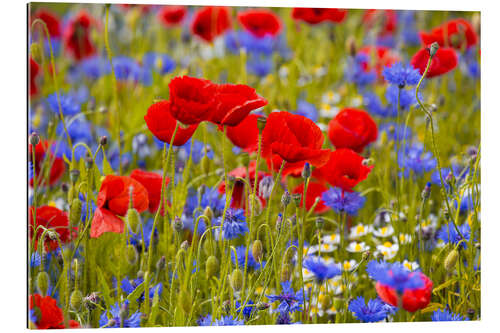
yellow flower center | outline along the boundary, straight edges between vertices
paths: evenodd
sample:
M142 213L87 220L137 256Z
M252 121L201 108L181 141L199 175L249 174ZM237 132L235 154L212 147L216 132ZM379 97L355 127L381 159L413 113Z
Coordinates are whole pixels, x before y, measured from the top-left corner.
M356 233L359 234L363 233L365 229L363 225L358 225L356 229Z
M384 243L383 246L388 248L392 247L392 243L388 241Z
M362 246L358 243L357 242L354 248L355 251L361 251L362 250Z

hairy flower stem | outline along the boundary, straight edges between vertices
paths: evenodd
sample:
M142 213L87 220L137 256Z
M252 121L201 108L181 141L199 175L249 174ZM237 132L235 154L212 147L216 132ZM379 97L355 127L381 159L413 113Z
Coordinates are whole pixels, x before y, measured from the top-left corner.
M297 223L300 223L297 226L299 244L298 253L298 263L299 267L298 267L300 279L300 284L302 288L303 295L305 295L304 279L303 275L303 271L302 267L303 265L304 245L305 231L304 227L306 219L306 204L307 190L309 183L309 177L307 177L304 182L304 187L302 201L303 205L302 206L302 215L300 219L297 218ZM309 314L310 308L307 308L307 318L309 318ZM302 314L302 319L305 320L305 310Z

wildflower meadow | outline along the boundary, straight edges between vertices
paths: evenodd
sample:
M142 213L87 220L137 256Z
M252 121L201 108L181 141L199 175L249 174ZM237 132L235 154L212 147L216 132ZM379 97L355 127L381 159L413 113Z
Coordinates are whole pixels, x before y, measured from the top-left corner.
M473 321L481 319L481 112L480 12L471 12L312 8L275 8L114 4L31 3L28 8L28 164L27 168L28 324L31 329L305 324L440 321Z

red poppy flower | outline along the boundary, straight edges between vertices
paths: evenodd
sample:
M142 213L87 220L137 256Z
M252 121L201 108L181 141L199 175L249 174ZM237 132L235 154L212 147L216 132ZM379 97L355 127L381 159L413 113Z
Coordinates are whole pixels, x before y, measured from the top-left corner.
M41 206L36 208L36 224L34 218L35 207L30 207L29 212L29 236L32 240L34 230L39 226L43 226L48 229L51 229L57 233L61 242L64 244L69 242L76 236L75 229L70 232L69 225L68 214L55 207L49 206ZM44 240L45 248L49 251L56 250L59 246L58 241L47 238ZM43 232L40 228L36 233L36 242L37 244Z
M90 28L96 24L93 18L84 10L82 11L72 18L68 24L68 26L64 32L64 42L65 48L71 55L74 59L79 60L89 57L95 54L96 50L95 47L90 39Z
M397 15L395 10L385 10L369 9L365 11L362 19L367 28L371 28L378 23L383 28L379 31L381 35L392 33L396 30L397 26Z
M271 159L274 155L278 155L284 160L289 163L304 162L308 162L313 165L319 167L326 163L328 159L328 150L321 149L324 138L323 134L320 129L312 120L300 115L295 115L285 111L280 112L274 112L269 115L264 129L262 135L262 157Z
M479 42L479 38L472 25L466 20L462 18L458 18L444 23L440 26L430 31L429 33L425 32L420 32L420 37L425 46L437 42L441 47L450 46L460 50L464 44L468 48L475 45Z
M231 27L231 22L230 18L229 11L226 7L217 7L209 6L200 10L195 13L191 27L192 33L196 35L201 38L207 42L211 42L217 37L222 34Z
M164 26L169 27L175 26L180 24L186 16L188 10L183 6L163 6L158 14L158 18Z
M125 216L127 212L131 198L130 197L130 188L132 188L132 207L136 209L139 213L144 211L149 208L148 193L141 183L129 177L123 176L107 175L101 185L96 204L97 208L94 214L91 226L90 236L95 239L105 232L123 233L124 223L118 216Z
M162 183L162 175L152 172L145 171L138 169L136 169L131 172L130 177L134 179L144 186L148 193L149 209L150 213L156 213L160 204ZM170 180L168 177L165 180L165 186L167 186Z
M217 91L215 97L214 109L209 120L215 124L231 126L236 126L252 111L268 104L267 100L257 94L254 88L244 85L223 84L217 86Z
M332 186L341 188L343 190L351 192L353 187L366 178L374 166L369 167L362 164L364 158L353 151L349 149L342 148L331 152L327 163L323 166L314 170L312 176L319 180L328 182Z
M301 177L302 171L306 162L302 161L300 162L291 163L287 162L284 166L282 172L282 181L286 180L286 176ZM272 157L266 159L267 167L268 165L269 170L274 170L274 172L279 172L283 159L278 155L272 155Z
M250 153L254 152L258 150L258 139L259 131L257 125L257 121L260 115L254 114L248 114L239 124L235 126L230 126L226 127L226 135L234 145L242 149L246 152Z
M253 35L260 38L268 35L275 36L280 33L282 26L280 19L276 14L269 10L260 9L258 10L247 10L243 12L238 13L238 20L245 30L249 32Z
M328 129L328 135L331 142L337 149L342 148L348 148L353 150L358 153L362 151L366 145L376 140L378 135L377 125L366 111L352 108L346 108L342 110L330 121Z
M343 22L347 14L347 9L329 8L293 8L292 13L292 18L296 20L301 20L309 24L314 25L325 21L329 21L337 23Z
M202 121L210 119L214 104L214 96L216 92L216 85L211 82L212 81L186 76L179 76L181 77L176 77L169 82L170 96L170 111L172 116L184 124L189 125L197 124Z
M32 57L30 57L29 74L30 84L30 88L29 92L30 96L33 96L37 94L39 90L37 86L36 79L40 72L40 68L38 64L34 61Z
M55 156L50 152L51 142L41 140L35 147L35 160L33 164L36 178L37 180L37 186L45 186L47 183L47 175L48 177L48 185L53 185L60 180L64 173L66 168L63 159ZM32 161L32 145L29 143L29 154L28 159ZM33 186L33 178L30 181L30 186ZM50 170L47 172L47 167Z
M382 71L384 67L389 67L396 62L400 61L400 57L393 51L389 48L381 46L365 46L359 50L359 53L366 54L371 58L376 57L373 60L374 64L374 68L378 75L379 81L383 82L384 79L382 75ZM363 64L365 71L369 71L373 68L370 62L367 62Z
M171 103L168 101L162 101L155 103L148 108L147 113L144 118L148 128L156 138L165 143L170 144L176 125L177 120L171 115ZM183 146L192 136L198 127L198 123L187 127L179 126L176 133L173 143L174 146Z
M63 313L61 309L57 306L56 300L49 296L42 296L38 294L33 294L29 296L29 310L35 309L35 314L36 320L35 324L38 329L64 329L64 322Z
M127 4L119 4L117 5L125 11L126 11L132 8L137 8L144 14L148 13L152 8L152 5L145 5Z
M457 66L458 62L458 57L454 49L450 48L439 48L433 58L430 66L428 71L426 75L427 78L430 78L444 74L452 70ZM416 53L411 60L411 65L420 71L420 74L423 74L429 60L430 56L429 50L427 48L423 48Z
M61 27L60 20L57 15L50 11L45 9L41 9L37 10L33 17L33 20L38 19L42 20L46 25L50 36L51 37L59 38L61 35Z
M414 274L419 274L423 280L424 286L418 289L412 290L405 290L402 296L402 306L406 311L410 312L414 312L420 309L426 308L430 301L433 284L431 280L427 276L421 272L415 272ZM385 302L394 306L398 306L397 294L395 289L381 284L377 281L376 288L377 292L380 298Z
M328 211L329 207L325 205L321 197L322 193L328 190L326 186L318 182L310 182L307 189L306 196L306 209L309 210L313 205L319 196L320 199L314 210L315 213L320 214ZM304 183L302 183L293 189L292 193L296 194L298 193L303 195L304 189ZM303 202L303 196L300 203L302 208Z
M255 181L256 161L254 160L250 162L250 163L248 168L244 166L235 169L228 173L228 175L237 178L249 179L249 183L252 188L246 191L253 191L253 188ZM232 197L231 208L246 208L245 195L245 183L240 180L236 180L232 193ZM270 174L259 170L258 174L258 178L256 188L258 194L259 192L259 184L262 179L266 176L270 176ZM225 193L225 184L223 181L219 187L219 193ZM261 202L262 206L265 206L266 201L263 197L258 196Z

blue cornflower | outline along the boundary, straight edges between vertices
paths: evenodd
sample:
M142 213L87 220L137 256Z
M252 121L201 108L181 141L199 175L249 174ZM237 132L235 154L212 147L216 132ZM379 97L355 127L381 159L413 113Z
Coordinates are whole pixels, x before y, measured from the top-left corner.
M387 82L396 86L397 87L402 88L406 86L411 86L416 85L419 81L421 77L420 72L411 65L404 65L400 62L396 62L389 67L385 67L382 72L382 74Z
M357 215L358 210L362 208L366 200L367 199L356 192L347 192L343 191L339 188L336 187L322 193L321 198L328 207L332 208L335 212L340 213L345 212L350 215Z
M35 310L34 308L29 311L29 319L32 323L36 323L38 320L37 316L36 315Z
M151 71L143 68L139 65L135 59L128 57L123 56L113 57L112 62L114 69L115 74L118 81L126 81L141 82L145 85L148 86L152 84L152 76Z
M193 150L191 154L191 138L190 140L186 142L187 143L182 146L182 150L183 148L185 154L184 159L186 160L188 159L190 154L193 162L197 165L201 160L205 154L206 150L206 154L209 159L213 159L214 155L214 151L212 149L210 145L206 145L202 142L197 140L194 140L193 145Z
M120 313L120 306L118 302L113 305L109 311L110 318L108 318L108 311L104 311L101 316L99 322L100 327L113 328L118 328L122 327L126 328L131 327L140 327L140 324L142 313L137 311L134 313L124 320L123 325L121 324ZM128 308L129 304L129 300L125 300L122 306L124 310Z
M37 267L41 265L41 258L40 254L36 251L31 254L30 263L30 267L33 268Z
M33 163L31 162L32 161L28 162L28 180L31 180L33 177L34 171L33 167Z
M138 286L144 282L144 278L138 278L134 280L129 280L126 276L121 282L121 289L128 295L132 293ZM162 282L150 287L149 288L149 298L152 299L156 292L160 297L162 292L163 288ZM139 302L143 302L145 298L144 291L138 299Z
M301 306L300 306L304 301L304 297L301 289L296 293L291 286L291 281L286 281L281 283L282 291L280 295L266 295L270 302L272 303L279 300L280 304L274 311L282 314L296 311L300 310Z
M132 142L132 152L137 155L138 159L142 160L151 155L151 150L148 144L148 140L147 136L143 133L140 133L133 137Z
M353 58L349 58L348 66L345 72L345 76L347 81L352 82L362 87L375 82L377 75L374 70L368 71L365 70L366 65L370 60L368 54L359 53Z
M409 10L407 11L397 11L399 16L397 20L402 22L402 26L406 27L401 30L401 36L403 41L405 45L413 46L417 46L421 45L421 41L419 33L416 27L415 20L414 11Z
M299 100L297 103L297 109L295 113L299 115L301 115L310 119L315 122L318 120L318 112L316 108L313 104L309 103L304 100Z
M248 71L253 74L260 77L264 77L268 75L271 71L273 66L273 62L271 57L265 57L250 55L247 60L246 66Z
M243 309L243 315L248 319L255 310L254 302L252 300L248 300L244 308ZM235 306L237 310L235 311L239 314L241 311L242 304L238 301L236 301Z
M464 213L466 212L474 209L474 196L471 192L470 190L466 190L462 196L460 200L460 205L459 209L460 213ZM454 203L455 208L457 208L458 204L458 200L455 200Z
M250 267L256 270L257 270L265 266L265 261L260 262L256 261L252 254L250 250L246 251L246 247L245 245L241 245L241 246L236 247L236 253L238 260L238 266L243 269L245 265L245 262L246 258L245 253L247 253L248 258L247 263L248 267ZM236 259L233 251L231 251L231 258L234 265L236 260Z
M75 118L68 122L66 128L71 139L74 144L79 142L83 142L87 144L91 143L93 139L91 132L91 123L87 121L83 117ZM64 138L66 137L66 133L64 127L62 123L59 123L56 129L56 134Z
M173 71L176 67L176 63L171 57L166 54L155 53L153 52L148 52L143 56L142 61L144 68L149 69L153 69L160 74L164 75Z
M444 310L440 310L434 311L431 317L432 322L433 321L468 321L469 319L470 318L464 317L463 318L460 314L456 314L446 309Z
M297 324L301 324L301 322L300 321L294 322L292 322L292 318L291 318L289 313L288 312L284 312L278 314L276 322L277 325L284 325Z
M146 223L142 224L142 232L140 228L139 227L136 233L129 229L130 241L132 245L137 245L141 244L142 246L143 235L144 237L144 247L145 245L147 249L149 246L151 238L151 233L154 221L151 217ZM153 237L154 238L158 236L158 231L159 230L155 229Z
M183 214L181 218L183 222L184 229L188 229L194 232L195 223L197 218L201 215L206 207L210 207L214 213L214 217L219 217L223 212L225 205L225 194L220 194L216 188L205 187L205 188L201 196L197 193L191 190L185 204ZM202 217L198 222L197 233L200 234L204 233L206 229L205 221Z
M388 263L384 261L380 262L373 260L367 264L366 270L370 277L384 285L394 288L400 293L402 293L406 290L413 290L422 287L424 283L420 275L410 271L402 264L398 262L392 263Z
M378 322L385 319L387 316L387 309L384 302L378 298L368 300L367 305L363 296L359 296L351 301L348 306L348 310L352 312L357 319L363 322Z
M219 217L215 223L215 225L220 226L222 222L222 237L227 240L234 239L241 235L242 235L249 231L243 209L233 209L231 208L226 211L226 213L224 221L222 221L222 216ZM216 237L219 237L220 228L216 228Z
M392 34L384 34L382 35L377 36L375 41L375 45L378 46L390 48L395 48L396 46L396 40Z
M363 103L368 111L373 114L384 118L389 116L389 112L388 108L383 105L380 99L375 93L371 92L366 92L363 96Z
M389 114L394 117L397 116L398 110L397 106L398 104L398 94L399 96L399 104L401 110L408 110L412 106L417 104L417 102L414 89L399 89L397 86L391 85L387 87L385 97L390 106Z
M67 116L72 116L78 114L81 110L81 104L77 100L73 94L65 94L59 93L59 97L62 113ZM52 93L46 99L49 106L50 110L56 114L59 114L59 107L56 93Z
M201 326L229 326L244 325L244 320L237 320L235 319L231 316L224 316L220 318L222 319L216 319L214 322L211 314L206 315L208 316L202 317L198 320L198 325Z
M321 283L336 276L341 274L342 270L340 266L334 263L328 263L320 257L316 256L309 256L304 259L303 263L303 267L311 272L315 277L317 282Z
M412 134L411 128L407 127L405 128L404 124L397 125L396 123L392 122L387 122L379 125L379 131L388 133L387 134L387 138L388 136L389 140L401 141L404 139L403 138L407 141L411 140Z
M400 151L398 155L398 165L404 169L404 177L408 177L410 171L417 175L421 175L425 172L428 172L432 170L436 167L437 163L431 152L424 151L422 144L414 144L409 147L403 147Z
M260 38L253 35L244 30L240 30L235 32L233 31L226 34L225 39L225 44L227 48L231 53L235 54L239 54L239 50L243 48L247 53L252 54L260 54L270 56L273 52L275 41L274 37L268 35Z
M448 223L450 224L443 225L437 233L437 238L442 240L443 242L452 244L456 245L462 240L462 236L458 233L453 222ZM468 223L466 222L457 228L462 234L465 240L465 241L461 243L460 247L466 248L467 246L466 242L470 241L470 235L471 229Z
M79 65L79 68L82 73L89 78L95 80L101 77L110 73L111 71L111 67L107 59L100 57L96 56L94 57L88 58L81 61Z

